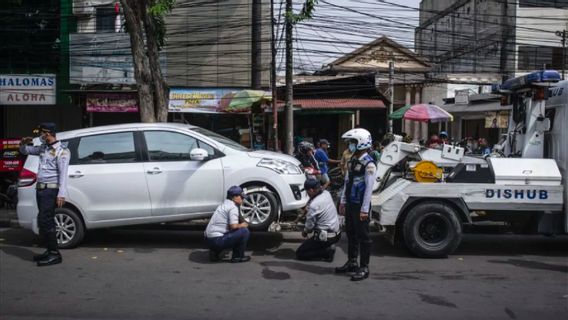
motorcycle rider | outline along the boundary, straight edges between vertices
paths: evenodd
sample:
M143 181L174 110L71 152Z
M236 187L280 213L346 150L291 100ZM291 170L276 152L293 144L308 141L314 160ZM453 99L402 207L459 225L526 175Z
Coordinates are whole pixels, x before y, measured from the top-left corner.
M371 197L377 169L373 159L368 152L372 145L372 141L371 134L366 130L361 128L357 128L348 131L341 137L349 142L349 148L353 155L348 165L348 169L345 180L339 208L339 215L345 215L346 232L348 239L348 261L342 266L335 269L336 273L354 273L351 278L352 281L358 281L368 279L371 241L369 235L369 229ZM360 254L360 262L358 266L357 262L357 258Z
M295 156L301 163L301 165L304 169L308 175L314 175L314 176L319 174L319 168L318 163L314 156L314 145L307 141L301 141L298 145L298 151Z

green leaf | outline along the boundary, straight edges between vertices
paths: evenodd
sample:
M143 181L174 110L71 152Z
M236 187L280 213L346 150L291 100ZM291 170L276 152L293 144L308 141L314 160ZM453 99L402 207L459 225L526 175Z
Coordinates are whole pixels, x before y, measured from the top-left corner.
M287 12L285 13L285 17L288 22L292 24L296 24L302 21L311 19L313 16L315 9L315 7L318 2L318 0L306 0L299 14L295 14L292 12Z

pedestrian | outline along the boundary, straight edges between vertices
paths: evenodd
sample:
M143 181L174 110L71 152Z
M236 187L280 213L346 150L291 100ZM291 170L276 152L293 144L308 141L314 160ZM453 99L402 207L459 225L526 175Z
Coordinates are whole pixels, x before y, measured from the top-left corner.
M348 146L343 152L340 161L340 168L343 176L345 177L346 174L348 170L348 166L349 162L350 161L353 154L350 150Z
M488 144L487 140L484 138L479 138L478 143L477 149L475 153L478 154L480 154L484 156L491 154L491 149Z
M337 211L330 193L323 189L319 181L315 179L307 179L303 186L310 199L307 208L307 215L302 237L307 238L296 251L296 256L298 260L311 260L322 259L328 262L332 262L335 254L335 244L341 237L340 229ZM313 235L309 238L306 237L313 232Z
M375 164L376 165L379 163L381 154L382 147L380 142L378 141L374 141L372 147L372 148L369 153L370 156L372 157Z
M369 235L370 208L372 191L376 176L376 166L368 152L372 144L372 139L370 134L367 130L358 128L350 130L343 134L342 138L349 141L349 148L353 153L345 180L339 208L339 215L345 215L346 232L348 239L348 261L342 266L335 269L335 273L343 273L354 272L350 279L353 281L359 281L368 278L369 274L369 266L371 242ZM360 256L359 264L357 264L357 257Z
M226 199L222 204L217 207L206 228L205 233L206 242L210 250L209 255L210 261L215 262L220 261L220 256L223 250L228 249L232 249L232 254L231 263L248 262L251 258L245 255L245 251L250 234L247 223L243 221L241 223L240 208L244 197L244 193L242 188L238 186L233 186L228 189Z
M428 148L437 149L440 145L441 147L441 141L438 135L434 134L433 133L426 143L426 147Z
M325 139L321 139L319 142L319 147L316 151L314 155L315 159L318 161L318 165L320 170L320 180L322 184L323 189L327 189L331 182L328 174L329 170L328 162L329 163L337 164L341 162L338 160L330 159L328 153L328 149L330 145L329 141Z
M58 249L58 244L55 219L55 209L63 207L67 194L67 179L70 156L70 152L66 145L57 140L56 135L56 124L47 122L39 125L35 131L40 134L41 145L37 146L29 145L34 138L28 137L22 138L20 145L20 152L25 155L39 155L39 168L37 176L36 191L36 198L39 211L38 216L38 225L40 235L43 239L46 249L44 253L32 257L38 266L47 266L57 264L62 262L62 257Z
M449 143L449 139L448 134L446 131L441 131L439 134L439 138L440 144L447 144Z

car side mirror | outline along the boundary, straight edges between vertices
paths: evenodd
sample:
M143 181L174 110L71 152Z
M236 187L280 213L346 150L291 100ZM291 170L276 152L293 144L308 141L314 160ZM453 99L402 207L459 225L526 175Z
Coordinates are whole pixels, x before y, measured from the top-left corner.
M203 149L197 148L190 150L190 159L193 161L204 161L209 155L207 151Z

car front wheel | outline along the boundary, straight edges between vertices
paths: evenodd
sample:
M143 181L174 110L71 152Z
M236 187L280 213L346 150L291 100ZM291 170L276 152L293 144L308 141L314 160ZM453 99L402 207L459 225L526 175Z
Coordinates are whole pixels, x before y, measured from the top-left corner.
M241 214L245 221L249 224L249 229L257 231L266 230L275 219L277 215L279 207L275 196L271 192L263 191L255 191L247 194L241 205Z

